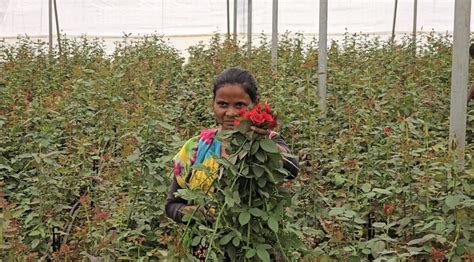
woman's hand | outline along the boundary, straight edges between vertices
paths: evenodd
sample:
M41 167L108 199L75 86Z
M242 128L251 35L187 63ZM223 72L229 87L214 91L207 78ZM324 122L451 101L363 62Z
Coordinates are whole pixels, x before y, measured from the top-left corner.
M196 214L204 216L206 220L212 223L214 222L214 217L215 210L211 209L209 210L201 206L197 205L186 205L180 210L185 214L193 214L196 210Z
M266 129L260 128L254 126L250 126L251 130L255 132L256 134L266 136L270 136L270 135L272 131L270 129ZM288 153L287 149L286 149L282 146L278 144L276 144L279 151L284 153Z
M187 205L182 208L182 212L186 214L191 214L195 212L196 210L196 213L200 213L204 215L206 212L205 208L201 206L191 205Z
M251 126L250 129L256 133L256 134L265 136L269 136L271 132L271 130L267 129L259 128L255 126Z

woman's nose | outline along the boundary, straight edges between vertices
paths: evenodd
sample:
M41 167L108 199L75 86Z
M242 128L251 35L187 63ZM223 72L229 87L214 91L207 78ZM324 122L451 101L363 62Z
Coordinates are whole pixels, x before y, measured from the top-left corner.
M234 117L237 116L238 112L237 110L230 109L226 112L226 116L230 117Z

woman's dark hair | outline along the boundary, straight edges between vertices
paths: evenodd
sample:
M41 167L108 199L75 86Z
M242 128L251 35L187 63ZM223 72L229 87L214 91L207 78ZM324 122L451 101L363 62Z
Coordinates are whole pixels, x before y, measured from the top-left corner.
M240 84L248 95L249 95L253 103L258 102L259 98L259 94L258 92L256 79L246 70L239 68L229 68L224 71L215 78L213 85L213 97L215 98L217 90L222 87L226 84Z

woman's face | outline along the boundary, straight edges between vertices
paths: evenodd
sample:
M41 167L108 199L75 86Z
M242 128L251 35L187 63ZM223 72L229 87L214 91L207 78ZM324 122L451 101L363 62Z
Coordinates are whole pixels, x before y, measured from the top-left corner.
M234 120L237 115L240 109L248 107L252 102L250 97L243 88L241 84L225 84L217 90L214 99L213 108L216 120L221 126L222 130L234 129Z

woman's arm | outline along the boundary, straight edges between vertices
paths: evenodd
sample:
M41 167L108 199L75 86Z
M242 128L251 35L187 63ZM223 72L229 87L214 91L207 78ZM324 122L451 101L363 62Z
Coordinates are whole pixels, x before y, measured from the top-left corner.
M166 215L175 221L179 223L182 223L183 211L183 207L184 209L187 205L187 201L181 198L175 196L174 194L179 188L178 184L175 177L173 175L173 180L169 188L169 189L165 205L165 211Z
M287 177L290 179L294 179L298 174L300 170L299 167L299 162L297 157L295 156L290 156L292 157L282 155L283 159L283 167L288 171L290 175ZM282 152L291 154L291 151L288 146L284 140L281 136L282 135L278 135L272 138L276 142L279 149Z

